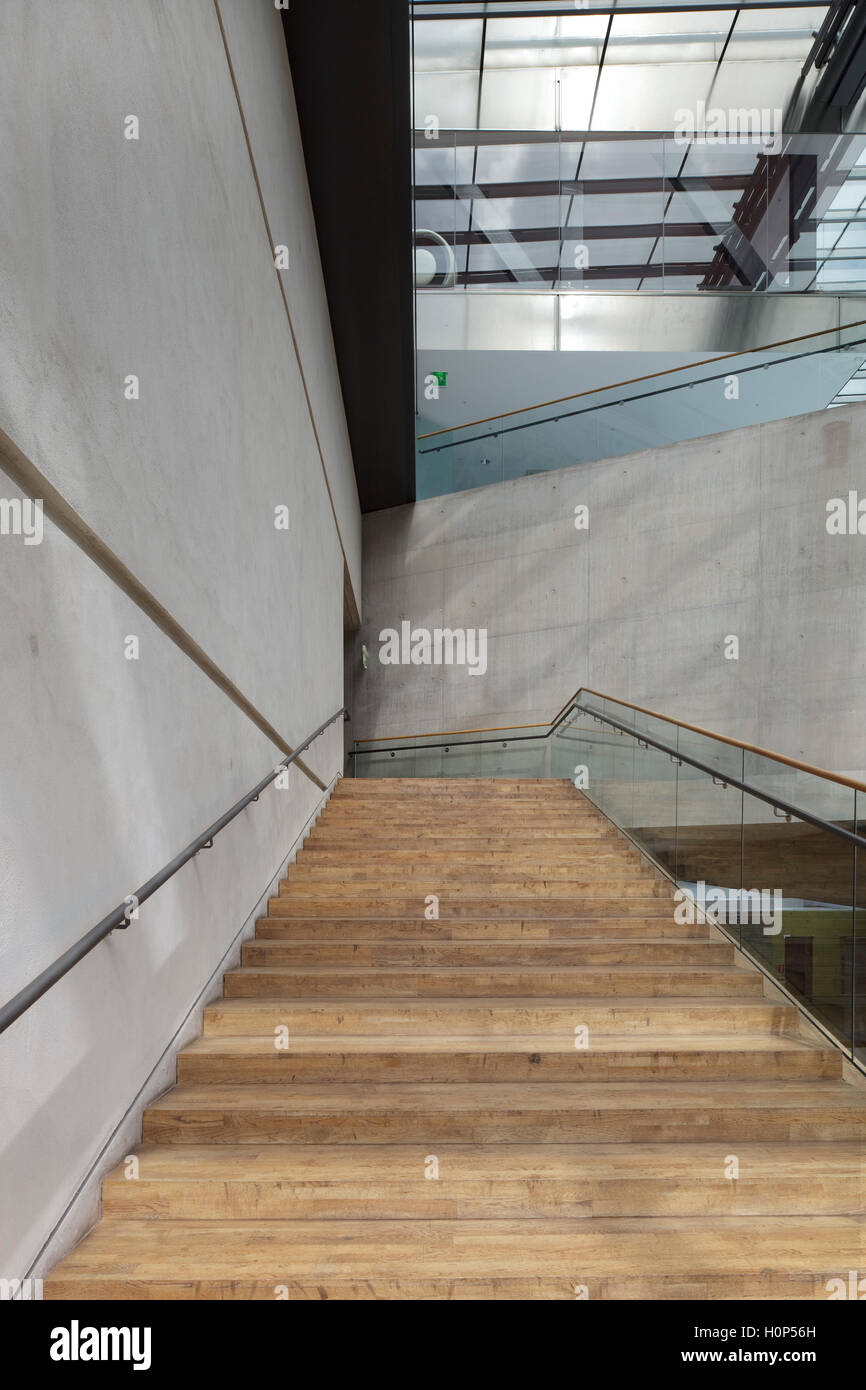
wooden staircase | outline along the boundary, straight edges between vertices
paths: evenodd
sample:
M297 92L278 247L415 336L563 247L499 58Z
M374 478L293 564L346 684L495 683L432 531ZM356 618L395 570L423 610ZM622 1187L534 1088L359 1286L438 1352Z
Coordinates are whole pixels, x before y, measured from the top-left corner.
M567 781L342 780L216 1002L205 1011L204 1036L179 1054L177 1084L146 1110L136 1176L123 1164L103 1181L103 1219L44 1282L47 1299L496 1299L824 1299L827 1280L866 1272L866 1090L843 1079L841 1052L821 1040L708 925L677 924L670 886Z

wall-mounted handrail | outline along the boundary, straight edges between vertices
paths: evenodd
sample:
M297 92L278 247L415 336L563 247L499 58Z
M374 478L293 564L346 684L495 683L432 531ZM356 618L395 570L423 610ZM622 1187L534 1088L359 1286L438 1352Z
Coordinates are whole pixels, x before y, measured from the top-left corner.
M733 358L769 351L830 333L839 333L866 325L866 319L820 330L747 349L743 349L688 363L602 386L587 389L561 397L502 412L496 415L442 428L416 437L418 441L430 439L445 434L453 434L465 429L502 420L517 415L562 404L602 392L613 390L696 368L721 362L728 362ZM624 403L607 401L594 408L607 408ZM520 428L529 428L546 421L532 421ZM767 364L759 363L755 367L740 369L743 371L760 369ZM846 345L838 344L831 348L818 351L835 351ZM671 389L676 390L692 383L680 383ZM472 441L462 439L453 441L455 445ZM696 384L715 378L701 378ZM817 355L807 353L794 356ZM439 451L435 449L423 452Z
M139 907L204 848L210 848L215 837L267 788L283 770L293 764L306 749L333 723L342 716L346 721L350 716L345 708L341 708L320 726L298 747L253 788L140 887L4 1005L0 1009L0 1034L9 1027L101 941L116 929L126 929L130 922L131 903Z

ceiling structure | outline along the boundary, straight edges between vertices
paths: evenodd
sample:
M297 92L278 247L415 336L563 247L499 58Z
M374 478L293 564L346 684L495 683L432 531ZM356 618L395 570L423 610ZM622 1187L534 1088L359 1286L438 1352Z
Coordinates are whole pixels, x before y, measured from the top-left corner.
M839 123L810 121L808 133L781 139L786 115L822 86L813 61L822 27L853 35L859 6L798 3L730 6L677 4L582 5L514 3L475 4L417 0L413 7L415 227L439 233L454 251L456 289L522 288L616 292L695 292L703 289L860 290L866 282L866 138L838 140Z

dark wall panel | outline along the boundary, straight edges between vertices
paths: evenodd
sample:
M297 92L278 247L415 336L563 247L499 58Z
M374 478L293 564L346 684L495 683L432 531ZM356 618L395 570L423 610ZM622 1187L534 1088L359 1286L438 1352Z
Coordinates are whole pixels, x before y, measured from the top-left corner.
M410 114L410 30L407 0L301 0L283 15L345 403L363 510L370 511L414 501L414 403Z

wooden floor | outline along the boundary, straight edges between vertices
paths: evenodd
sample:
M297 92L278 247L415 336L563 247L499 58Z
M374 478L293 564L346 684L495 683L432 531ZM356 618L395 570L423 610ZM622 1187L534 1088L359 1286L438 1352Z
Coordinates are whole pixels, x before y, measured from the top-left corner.
M59 1299L606 1299L827 1299L827 1280L866 1273L866 1090L843 1079L841 1053L818 1037L708 926L676 923L670 887L568 782L370 779L341 782L224 987L224 998L206 1009L204 1035L179 1055L177 1084L147 1109L135 1177L124 1164L104 1179L102 1220L45 1282L45 1297Z

